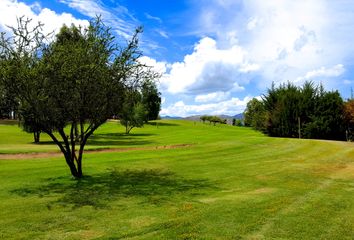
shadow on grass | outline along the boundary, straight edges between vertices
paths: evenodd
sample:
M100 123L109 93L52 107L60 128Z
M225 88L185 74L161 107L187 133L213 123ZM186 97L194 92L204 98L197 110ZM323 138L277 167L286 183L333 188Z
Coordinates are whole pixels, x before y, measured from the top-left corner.
M171 123L159 122L150 122L146 123L146 125L156 126L160 127L158 126L180 126L180 124Z
M105 173L91 176L86 176L79 180L68 180L63 177L46 179L47 184L37 187L25 187L13 190L12 193L24 197L30 196L49 197L58 197L55 201L47 205L49 209L53 203L77 208L85 206L92 206L96 208L102 208L109 207L110 202L114 201L120 198L139 197L142 203L157 204L174 201L176 196L189 199L194 196L203 195L204 191L218 189L207 180L201 179L186 179L176 175L173 172L156 169L148 170L133 170L119 171L114 169Z
M142 133L138 134L130 133L132 134L112 133L108 133L106 134L95 134L88 139L88 145L103 146L128 146L133 145L131 146L142 145L147 145L153 143L153 141L142 139L142 137L147 137L155 135L153 134L144 134Z
M37 143L33 142L29 142L30 144L39 145L55 145L57 144L50 140L48 141L41 141Z

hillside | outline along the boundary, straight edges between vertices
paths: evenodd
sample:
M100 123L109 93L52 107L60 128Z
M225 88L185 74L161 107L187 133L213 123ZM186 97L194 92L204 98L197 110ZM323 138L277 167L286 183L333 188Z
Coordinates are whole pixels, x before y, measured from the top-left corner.
M353 197L354 163L354 145L348 142L270 138L247 128L219 125L215 126L185 120L163 120L148 125L140 129L133 129L131 135L122 134L124 130L117 122L108 122L97 131L89 142L89 151L84 155L83 168L85 177L79 181L73 180L63 158L59 155L48 156L34 155L30 157L29 152L57 152L56 147L43 135L41 145L32 145L32 135L24 133L15 125L0 125L0 239L7 239L351 239L354 234L354 201ZM2 159L3 154L25 153L26 158Z

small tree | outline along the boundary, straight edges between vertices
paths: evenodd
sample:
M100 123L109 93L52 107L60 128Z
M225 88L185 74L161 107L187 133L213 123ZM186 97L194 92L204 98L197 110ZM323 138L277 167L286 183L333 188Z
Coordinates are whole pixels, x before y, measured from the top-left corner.
M239 126L239 127L243 126L242 121L240 119L236 119L235 126Z
M140 103L136 103L135 106L131 107L123 107L125 108L129 111L124 114L124 117L120 119L120 123L124 126L125 126L125 133L128 134L129 134L132 129L136 127L142 127L146 118L146 112L145 108L143 104L139 102Z
M140 92L131 90L126 92L126 96L123 105L122 111L119 118L120 118L120 122L124 127L125 125L125 134L129 134L132 129L136 127L142 127L146 118L147 112L145 108L145 105L142 103L141 96Z
M266 130L267 118L267 114L263 102L262 102L255 98L252 99L252 100L247 103L247 106L244 113L244 122L245 126L249 126L252 127L257 130L264 131Z
M143 103L145 110L146 108L146 113L145 122L158 119L159 113L161 109L161 94L158 90L155 82L149 79L148 79L143 82L141 89L142 88L141 93L142 91L142 105ZM157 75L153 77L154 79L159 76L157 76Z
M200 121L201 119L203 123L206 123L204 122L208 120L208 116L206 115L204 115L200 117Z
M344 103L344 116L346 127L346 135L347 141L352 141L354 137L353 135L354 125L354 100L352 99L351 99Z
M216 116L211 116L209 119L210 123L214 123L213 124L215 127L216 123L219 123L226 124L226 119L221 119L220 117Z

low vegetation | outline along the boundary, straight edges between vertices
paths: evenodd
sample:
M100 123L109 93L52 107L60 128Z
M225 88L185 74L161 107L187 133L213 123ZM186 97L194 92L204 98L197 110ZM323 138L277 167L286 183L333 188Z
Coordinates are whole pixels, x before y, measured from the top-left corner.
M60 156L53 156L29 158L5 159L0 156L0 239L7 239L291 239L351 239L354 234L354 201L353 197L354 163L354 144L347 142L276 138L270 138L248 128L223 125L214 126L197 122L171 120L153 122L135 130L129 135L124 134L125 129L114 121L101 125L88 142L88 150L113 148L118 151L88 151L85 157L86 175L80 180L73 180ZM20 130L16 124L0 125L0 153L46 152L57 151L48 137L43 136L40 144L33 144L32 136ZM127 149L123 153L118 149Z

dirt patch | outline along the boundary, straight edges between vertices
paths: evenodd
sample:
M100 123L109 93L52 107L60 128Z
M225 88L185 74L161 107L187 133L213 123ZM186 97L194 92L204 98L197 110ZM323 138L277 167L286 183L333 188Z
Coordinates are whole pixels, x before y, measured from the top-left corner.
M344 167L338 170L332 175L331 174L331 178L336 179L354 179L354 163L349 163Z
M194 144L178 144L176 145L155 146L147 147L125 148L118 148L104 149L86 150L85 152L89 154L92 153L97 153L118 152L138 151L145 150L154 150L169 149L184 148L192 146ZM62 152L49 152L45 153L31 153L9 154L0 154L0 160L19 160L26 159L45 158L56 157L60 157L62 156Z

